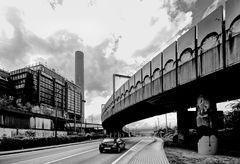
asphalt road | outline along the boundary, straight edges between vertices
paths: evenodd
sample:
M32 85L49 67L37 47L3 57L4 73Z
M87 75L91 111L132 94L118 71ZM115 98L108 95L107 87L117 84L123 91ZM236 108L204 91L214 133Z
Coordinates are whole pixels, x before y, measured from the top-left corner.
M126 150L121 151L121 153L104 153L100 154L98 148L100 141L75 145L68 146L41 150L28 152L20 153L5 155L1 155L0 158L0 164L53 164L51 163L57 164L61 163L62 164L67 164L65 163L72 164L110 164L117 160L121 155L127 151L134 145L139 142L141 138L123 138L126 142Z

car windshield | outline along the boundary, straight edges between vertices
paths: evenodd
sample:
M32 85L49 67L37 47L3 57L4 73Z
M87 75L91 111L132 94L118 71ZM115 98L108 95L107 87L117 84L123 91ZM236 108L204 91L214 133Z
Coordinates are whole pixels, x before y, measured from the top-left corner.
M112 138L107 138L102 141L104 142L114 142L114 139Z

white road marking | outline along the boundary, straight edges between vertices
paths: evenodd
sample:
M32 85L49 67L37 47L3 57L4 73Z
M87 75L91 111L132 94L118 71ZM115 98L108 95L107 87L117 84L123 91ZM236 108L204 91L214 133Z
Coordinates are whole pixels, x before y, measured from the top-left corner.
M137 143L126 152L114 161L113 160L112 164L116 164L119 160L120 162L120 159L124 157L129 151L135 151L135 149L134 148L143 140L141 140Z
M24 156L24 153L30 154L34 154L32 155L36 154L37 151L50 151L54 149L60 149L63 147L55 147L51 148L43 149L39 150L29 151L21 153L20 151L20 153L16 153L10 154L0 155L0 160L3 159L12 159L14 157L20 157ZM80 146L76 144L77 145L66 145L66 147L70 146L74 146L74 148L71 150L69 151L78 150L79 148L80 147L75 147L76 146ZM81 143L81 145L87 145L85 144L92 145L94 145L98 142L93 142L95 143ZM50 145L49 147L51 147ZM94 146L90 146L92 147ZM82 150L82 147L81 148Z
M87 153L98 149L96 147L95 149L87 150L89 151L82 152L68 156L66 156L66 157L55 160L44 163L45 164L49 164L63 160L69 158L79 155Z
M32 161L35 160L39 161L40 159L52 156L63 154L73 151L75 151L83 148L79 148L77 149L66 151L59 153L49 155L40 157L34 158L27 160L22 161L14 163L11 164L24 164ZM94 147L96 146L92 146L90 147ZM92 148L91 150L93 150Z

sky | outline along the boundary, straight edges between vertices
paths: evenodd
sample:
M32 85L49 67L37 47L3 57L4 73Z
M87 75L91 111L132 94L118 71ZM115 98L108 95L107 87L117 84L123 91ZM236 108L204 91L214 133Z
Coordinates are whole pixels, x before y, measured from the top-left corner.
M78 50L84 52L85 63L84 67L85 71L85 100L86 98L85 111L86 117L99 118L101 111L101 104L104 104L112 94L112 74L117 73L127 75L132 75L159 52L207 15L218 6L224 2L224 0L125 0L40 0L36 1L30 0L0 0L0 68L10 71L28 65L32 65L40 62L46 64L68 79L74 81L74 52ZM117 79L117 87L123 83L123 79Z

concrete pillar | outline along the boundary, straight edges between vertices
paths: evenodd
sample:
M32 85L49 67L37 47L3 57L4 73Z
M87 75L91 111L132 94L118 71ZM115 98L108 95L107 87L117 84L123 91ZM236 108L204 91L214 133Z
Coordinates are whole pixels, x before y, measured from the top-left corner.
M200 95L197 99L197 104L196 108L197 112L196 123L197 121L198 142L198 153L203 154L210 154L212 155L217 153L218 146L217 133L217 127L216 122L217 118L217 112L216 103L211 97L207 97L203 95Z
M186 147L188 137L189 135L189 128L188 124L189 125L187 109L182 109L177 112L177 121L178 137L178 143L181 145L185 145Z

